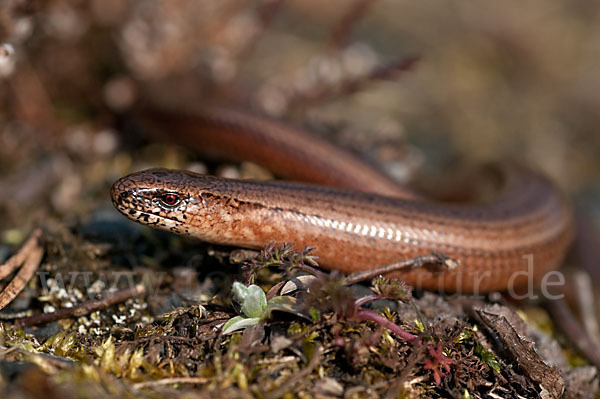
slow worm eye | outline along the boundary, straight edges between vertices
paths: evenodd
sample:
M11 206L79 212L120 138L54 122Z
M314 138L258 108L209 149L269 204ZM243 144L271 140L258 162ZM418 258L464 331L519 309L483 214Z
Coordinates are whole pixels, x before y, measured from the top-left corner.
M160 201L166 206L171 207L175 206L180 202L180 198L177 194L169 193L165 193L160 196Z

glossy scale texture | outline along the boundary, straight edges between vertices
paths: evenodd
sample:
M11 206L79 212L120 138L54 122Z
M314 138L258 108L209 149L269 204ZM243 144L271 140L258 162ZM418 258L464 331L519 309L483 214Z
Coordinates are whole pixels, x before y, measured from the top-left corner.
M370 269L414 256L438 251L458 261L459 268L444 271L437 267L425 267L395 274L408 283L425 289L467 293L478 293L524 287L532 278L537 283L545 273L559 266L572 239L572 212L562 194L549 180L525 167L512 164L499 164L493 167L503 185L495 199L479 204L446 204L428 200L379 173L372 167L336 148L327 156L322 149L335 148L303 132L280 123L236 111L218 110L208 114L177 117L160 116L158 123L166 124L173 135L192 143L203 143L221 151L228 149L238 159L246 148L251 160L271 167L277 172L277 159L283 152L288 160L283 176L307 179L311 168L307 166L295 177L293 169L302 165L318 165L315 180L321 184L330 183L339 186L350 186L353 190L320 185L276 181L258 182L223 179L176 170L154 169L138 172L122 178L113 185L112 197L115 207L129 218L150 226L198 238L209 242L259 249L269 242L294 242L298 248L308 245L316 247L320 265L348 273ZM176 194L179 200L173 207L162 200L165 194ZM303 146L294 159L293 146L299 143ZM370 193L356 191L363 181ZM328 174L328 164L333 172Z

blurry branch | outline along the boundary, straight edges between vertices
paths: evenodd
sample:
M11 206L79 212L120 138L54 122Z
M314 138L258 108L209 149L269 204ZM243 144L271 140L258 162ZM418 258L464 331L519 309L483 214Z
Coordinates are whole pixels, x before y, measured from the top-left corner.
M352 30L356 25L366 14L369 8L374 2L376 0L355 0L353 4L349 6L344 14L332 30L327 44L327 49L337 50L347 46L350 34Z
M83 316L109 307L118 303L124 302L129 299L138 296L147 294L147 287L142 284L139 284L133 287L120 290L101 299L90 300L72 308L64 308L55 312L39 314L17 320L18 327L27 327L50 322L62 319Z
M328 100L337 97L344 97L363 90L366 86L377 80L394 80L399 75L404 72L411 71L420 59L420 56L409 56L376 68L364 75L353 77L331 85L320 85L310 90L298 93L294 93L289 100L289 107L304 106Z
M557 326L567 338L577 351L593 365L600 369L600 351L597 344L594 340L582 327L580 322L576 318L564 298L562 299L545 301L543 304L546 309Z
M347 276L345 280L346 284L354 284L363 281L372 280L378 276L400 271L406 271L422 267L426 265L437 265L447 270L453 269L459 266L459 263L446 255L438 252L432 252L431 254L413 257L406 259L373 269L360 272L353 273Z

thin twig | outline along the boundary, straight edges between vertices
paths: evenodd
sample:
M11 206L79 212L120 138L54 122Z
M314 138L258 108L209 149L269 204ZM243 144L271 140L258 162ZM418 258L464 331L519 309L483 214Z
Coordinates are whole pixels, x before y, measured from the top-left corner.
M582 210L576 208L576 234L574 244L574 252L577 257L578 263L582 271L579 274L585 273L574 281L577 285L576 290L576 294L579 304L584 327L588 333L596 342L600 341L600 326L596 311L600 303L600 296L597 292L596 288L600 286L600 268L597 267L598 259L600 259L600 249L597 244L597 238L600 233L590 221L589 215Z
M7 306L25 287L39 266L44 254L44 250L39 241L41 231L37 230L32 233L32 237L27 241L25 246L21 250L15 257L23 257L24 264L14 277L0 294L0 310Z
M113 294L98 300L91 300L71 308L64 308L52 313L40 314L17 320L18 327L26 327L50 322L62 319L83 316L125 301L136 296L144 295L146 292L146 285L139 284L134 287L125 289L118 291Z
M0 313L0 320L11 320L26 317L31 314L31 310L27 309L22 311L16 312L9 312L3 311L5 312Z
M273 298L278 294L280 290L288 281L286 280L282 280L269 289L266 295L267 300L269 300Z
M414 257L373 269L350 274L346 278L346 282L348 285L367 280L372 280L380 275L384 275L392 272L409 270L421 267L425 265L439 265L451 269L458 266L458 263L445 255L438 253L433 253L431 254Z
M25 262L25 261L31 253L31 252L35 247L39 246L39 240L41 236L41 229L37 229L32 232L30 236L23 245L21 249L4 263L5 264L0 265L0 280L4 279Z
M385 80L394 79L398 73L412 70L415 65L420 61L421 57L417 55L410 55L390 63L377 68L368 75L368 80Z
M172 378L167 378L151 381L147 381L133 384L133 389L142 389L142 388L159 386L179 384L203 384L211 381L211 379L206 377L176 377Z
M318 278L323 279L327 277L329 275L326 273L321 271L314 267L302 263L297 266L298 270L312 275Z
M315 103L334 98L347 96L360 91L366 86L376 80L394 80L400 73L412 70L420 59L420 56L408 56L377 68L365 75L353 77L333 85L320 85L313 90L309 90L301 92L289 99L290 106L304 106Z
M600 334L595 296L595 286L589 274L583 270L576 270L573 274L573 283L575 287L573 295L577 301L579 311L583 326L588 335L593 339L597 346L599 342Z

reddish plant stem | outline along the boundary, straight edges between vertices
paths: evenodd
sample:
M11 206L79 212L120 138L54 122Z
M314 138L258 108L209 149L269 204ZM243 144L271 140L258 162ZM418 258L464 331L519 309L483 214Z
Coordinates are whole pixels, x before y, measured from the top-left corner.
M372 321L387 329L391 331L409 343L417 345L421 345L421 342L418 337L404 330L399 326L373 310L360 308L356 311L355 319L362 321Z

